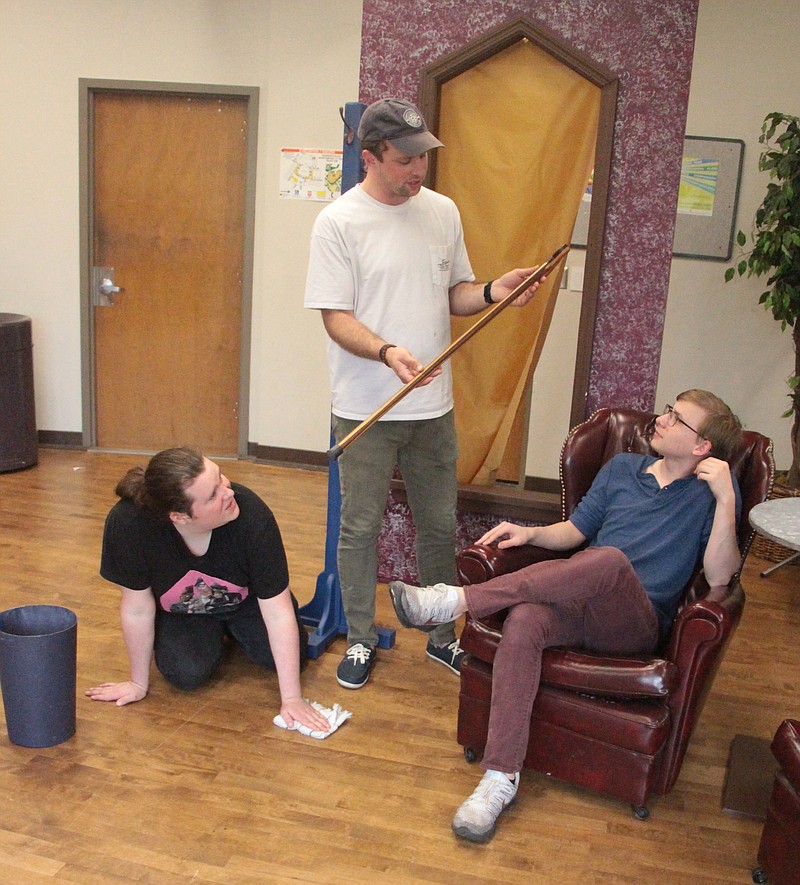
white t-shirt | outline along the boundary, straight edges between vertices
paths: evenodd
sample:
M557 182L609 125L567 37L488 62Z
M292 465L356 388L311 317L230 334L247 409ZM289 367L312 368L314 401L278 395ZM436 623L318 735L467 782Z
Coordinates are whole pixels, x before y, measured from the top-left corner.
M313 228L304 305L309 308L353 311L355 318L386 341L405 347L425 366L451 344L448 289L460 282L474 280L457 208L451 199L426 188L399 206L386 205L372 198L358 185L327 206L318 216ZM328 353L334 415L361 421L371 415L403 386L398 377L382 363L354 356L329 339ZM453 408L451 370L447 360L441 375L426 385L413 390L384 416L383 420L415 420L439 417Z

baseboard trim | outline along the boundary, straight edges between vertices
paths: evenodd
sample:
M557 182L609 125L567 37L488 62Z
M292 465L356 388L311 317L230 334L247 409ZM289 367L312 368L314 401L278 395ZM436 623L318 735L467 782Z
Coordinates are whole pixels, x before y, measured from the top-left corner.
M43 447L73 449L82 450L86 448L83 443L83 434L80 432L37 430L37 437L38 444Z
M524 484L525 491L556 495L560 498L561 490L561 484L559 479L548 478L532 476L526 476Z
M330 461L325 453L271 446L266 446L250 442L248 446L248 456L259 463L281 466L300 467L317 470L327 470Z

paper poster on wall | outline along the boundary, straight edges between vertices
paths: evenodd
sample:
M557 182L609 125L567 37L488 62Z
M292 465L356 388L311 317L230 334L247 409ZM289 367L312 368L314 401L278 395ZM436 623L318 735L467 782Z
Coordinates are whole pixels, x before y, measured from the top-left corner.
M342 164L342 151L304 148L283 148L281 151L280 166L279 197L287 199L330 202L341 194Z
M718 159L702 157L691 157L683 156L682 162L677 211L681 214L712 216L714 208L714 200L716 195L720 164Z

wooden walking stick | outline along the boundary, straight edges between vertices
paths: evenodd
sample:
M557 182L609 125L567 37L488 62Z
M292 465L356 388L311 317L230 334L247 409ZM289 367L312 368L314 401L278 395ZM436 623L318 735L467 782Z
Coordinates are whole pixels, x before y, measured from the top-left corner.
M507 296L482 314L479 320L422 369L417 375L338 443L328 450L327 455L330 460L337 460L346 447L356 440L451 356L465 343L499 314L531 286L548 274L565 258L570 248L568 245L563 245L546 261L538 267Z

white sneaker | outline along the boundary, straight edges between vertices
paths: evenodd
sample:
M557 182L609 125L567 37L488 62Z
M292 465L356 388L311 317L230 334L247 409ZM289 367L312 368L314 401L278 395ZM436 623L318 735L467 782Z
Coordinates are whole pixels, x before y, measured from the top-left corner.
M454 621L454 612L458 604L458 588L441 583L428 587L417 587L398 581L389 583L390 596L399 621L404 627L415 627L430 633L437 625Z
M497 821L501 813L515 803L520 777L518 772L515 776L515 781L510 781L507 775L499 771L487 770L479 784L468 799L458 808L452 823L453 832L458 836L473 842L486 842L494 835Z

